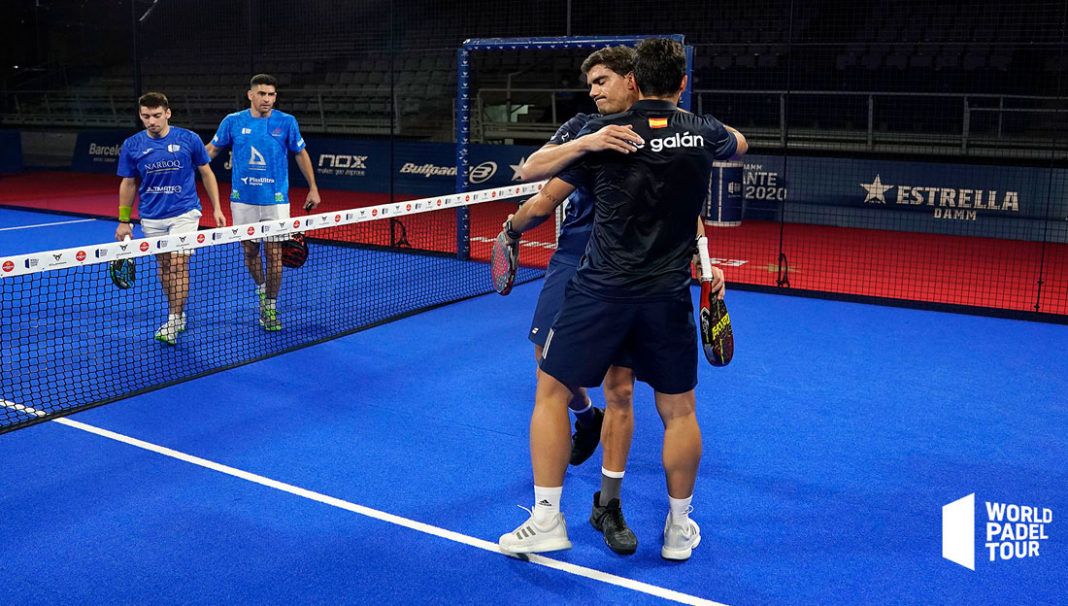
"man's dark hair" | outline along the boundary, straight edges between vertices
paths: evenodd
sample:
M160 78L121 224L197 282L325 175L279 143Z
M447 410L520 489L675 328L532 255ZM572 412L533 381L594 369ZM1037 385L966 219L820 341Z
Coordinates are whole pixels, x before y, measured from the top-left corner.
M249 89L259 85L265 85L277 88L278 82L274 76L267 74L258 74L253 76L250 80Z
M636 46L635 77L639 91L645 96L665 97L675 94L681 86L686 69L686 59L682 45L674 40L659 38L645 39Z
M169 103L167 98L163 93L157 92L149 92L139 97L138 102L139 107L145 107L149 109L153 109L161 107L165 109L169 109Z
M583 75L587 74L595 65L603 65L617 74L624 76L634 71L635 59L635 49L625 46L615 46L602 48L590 54L582 63L580 69Z

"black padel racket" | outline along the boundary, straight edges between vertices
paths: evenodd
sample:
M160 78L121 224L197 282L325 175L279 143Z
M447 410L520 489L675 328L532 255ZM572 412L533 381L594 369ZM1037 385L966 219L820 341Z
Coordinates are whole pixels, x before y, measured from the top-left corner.
M294 233L289 239L282 242L282 263L284 267L291 268L299 268L303 266L307 260L309 251L304 233Z
M698 240L698 246L701 263L701 287L699 316L701 337L705 356L711 365L719 367L726 366L732 360L734 351L734 338L729 314L724 300L717 298L718 290L714 293L711 289L712 276L710 259L707 248L707 238L703 237Z
M109 262L109 275L113 283L120 289L128 289L134 284L136 277L136 265L134 259L119 259ZM131 241L128 235L123 241Z

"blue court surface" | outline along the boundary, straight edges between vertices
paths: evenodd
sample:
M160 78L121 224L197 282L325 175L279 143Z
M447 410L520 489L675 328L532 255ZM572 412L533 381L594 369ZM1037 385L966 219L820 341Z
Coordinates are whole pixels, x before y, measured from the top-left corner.
M1064 604L1068 549L1068 405L1067 326L733 291L728 296L738 346L734 362L721 370L701 363L697 401L705 448L693 506L704 539L688 563L665 562L658 553L667 504L659 453L662 428L647 387L636 388L634 445L623 487L623 508L640 541L636 555L615 556L586 520L599 480L599 455L569 472L562 504L574 549L521 561L496 553L496 537L523 522L532 499L527 432L534 391L534 356L525 336L541 281L516 287L510 297L488 295L416 315L341 338L0 436L0 603L309 604L599 604L610 603L847 604ZM989 561L986 546L987 501L1033 506L1053 512L1035 558ZM975 571L942 558L942 506L975 493Z
M77 245L109 242L113 241L116 223L112 222L82 217L29 211L22 211L3 208L0 212L0 255L17 255L69 247Z

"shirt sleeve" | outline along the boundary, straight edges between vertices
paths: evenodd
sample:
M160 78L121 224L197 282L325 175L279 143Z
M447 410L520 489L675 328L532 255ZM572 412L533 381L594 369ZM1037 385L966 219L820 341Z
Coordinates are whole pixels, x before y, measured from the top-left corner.
M133 156L130 144L130 139L126 139L121 147L117 165L117 175L124 178L133 178L138 176L136 165L136 160Z
M590 121L590 114L580 113L575 116L560 126L554 135L550 139L547 144L556 145L560 145L576 138L581 130Z
M577 160L560 171L556 177L569 184L577 188L582 186L587 183L592 174L593 160L596 156L587 154ZM591 120L584 125L575 138L576 139L596 131L600 129L604 124L596 120Z
M290 116L289 120L290 122L287 137L287 146L290 152L297 153L305 149L306 145L304 140L300 133L298 124L295 117Z
M715 160L724 160L732 158L737 151L738 141L734 134L728 131L720 121L710 114L706 114L702 117L709 132L708 140L712 142L713 156Z
M206 150L199 136L195 132L190 132L188 136L188 143L191 148L191 158L195 166L202 166L210 163L210 159L207 154Z
M231 129L230 127L233 121L232 116L227 115L220 124L215 136L211 139L211 144L221 148L230 147L232 143Z

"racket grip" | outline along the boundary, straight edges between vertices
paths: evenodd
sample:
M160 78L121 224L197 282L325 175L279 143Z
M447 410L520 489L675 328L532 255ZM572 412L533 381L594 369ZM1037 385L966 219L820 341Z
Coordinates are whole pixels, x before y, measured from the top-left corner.
M702 236L697 239L697 245L701 268L701 282L710 282L712 279L711 265L710 258L708 251L708 240L706 236Z

